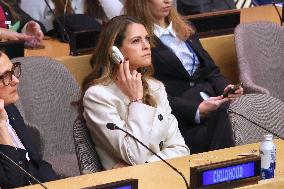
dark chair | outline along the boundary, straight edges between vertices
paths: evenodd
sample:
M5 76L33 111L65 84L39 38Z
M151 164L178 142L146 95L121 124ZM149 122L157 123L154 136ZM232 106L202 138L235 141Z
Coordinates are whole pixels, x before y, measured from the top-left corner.
M88 130L85 124L85 120L81 119L78 118L74 123L74 128L73 126L74 132L74 138L77 156L79 165L80 171L81 174L85 174L97 172L103 170L99 157L95 149L95 147L94 143L93 143Z

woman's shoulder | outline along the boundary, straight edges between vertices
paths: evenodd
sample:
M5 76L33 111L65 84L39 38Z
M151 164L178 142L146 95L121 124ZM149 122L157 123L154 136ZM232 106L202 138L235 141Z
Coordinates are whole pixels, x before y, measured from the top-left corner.
M160 81L154 78L150 78L147 80L150 90L154 92L160 91L165 89L163 88L165 88L163 83Z
M110 83L108 84L97 84L92 86L87 89L84 96L85 98L91 96L100 96L104 97L105 96L109 96L111 94L115 94L115 85L114 83Z

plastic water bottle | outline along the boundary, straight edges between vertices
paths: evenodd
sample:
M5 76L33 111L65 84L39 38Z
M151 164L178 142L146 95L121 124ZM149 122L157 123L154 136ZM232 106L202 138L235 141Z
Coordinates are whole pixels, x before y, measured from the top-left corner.
M266 179L273 178L274 176L275 165L276 159L276 149L272 139L273 139L273 135L271 134L266 134L265 136L264 134L264 139L260 146L260 150L261 164L261 179Z

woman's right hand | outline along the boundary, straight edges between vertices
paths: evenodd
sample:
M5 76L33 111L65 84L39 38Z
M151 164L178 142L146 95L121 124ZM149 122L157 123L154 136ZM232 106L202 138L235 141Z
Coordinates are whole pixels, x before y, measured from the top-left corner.
M130 101L135 100L139 100L143 98L143 89L141 77L141 73L138 73L135 69L131 74L129 67L129 60L125 60L124 62L119 65L120 66L119 69L117 76L116 81L117 86L120 88L123 93L129 97Z
M4 100L2 99L0 99L0 144L8 145L12 146L14 145L8 131L7 125L7 121L8 117L7 113L4 107Z
M198 106L199 112L201 117L204 117L210 113L216 110L225 102L229 100L228 98L223 98L222 94L221 96L213 97L208 98L210 99L204 100L204 101L200 103L199 108Z

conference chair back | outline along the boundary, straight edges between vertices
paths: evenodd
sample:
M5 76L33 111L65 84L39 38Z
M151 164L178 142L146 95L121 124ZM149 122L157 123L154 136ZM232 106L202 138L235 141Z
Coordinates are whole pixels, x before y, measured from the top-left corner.
M254 23L239 24L235 30L235 41L238 61L240 77L240 81L243 82L244 88L246 93L262 93L269 94L274 97L284 101L284 55L283 51L284 47L284 27L272 22L258 22Z
M41 143L41 148L44 159L51 163L56 172L63 177L80 175L75 149L73 134L73 124L78 115L76 107L70 104L74 101L78 100L80 95L80 89L75 79L65 67L57 61L53 59L45 57L22 57L11 60L14 62L18 61L22 63L22 73L19 86L20 101L16 104L22 115L26 124L30 125L39 130Z

